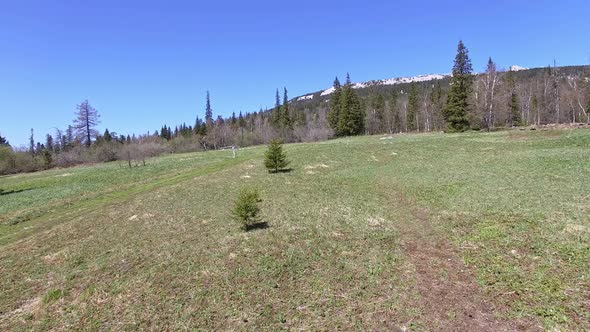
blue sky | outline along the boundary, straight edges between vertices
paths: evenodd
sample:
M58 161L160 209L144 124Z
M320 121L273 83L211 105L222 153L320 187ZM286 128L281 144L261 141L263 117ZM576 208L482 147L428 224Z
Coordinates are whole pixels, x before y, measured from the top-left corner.
M0 0L0 133L14 145L26 144L30 128L35 128L36 140L43 141L46 132L54 133L54 127L65 128L74 119L75 105L87 98L101 115L100 131L106 128L121 133L144 133L158 128L163 124L193 123L196 115L203 117L206 91L210 89L214 113L227 116L233 111L253 111L273 105L275 89L287 86L290 98L329 87L335 75L343 78L348 71L354 81L450 72L458 40L463 39L470 52L475 70L482 71L489 55L503 68L514 64L527 67L544 66L557 60L558 65L577 65L590 63L590 2L586 1L295 1L240 1L60 0Z

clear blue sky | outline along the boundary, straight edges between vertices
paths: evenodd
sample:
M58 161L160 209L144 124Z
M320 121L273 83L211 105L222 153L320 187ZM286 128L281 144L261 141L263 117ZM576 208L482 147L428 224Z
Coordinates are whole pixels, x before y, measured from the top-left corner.
M37 0L0 0L0 133L14 145L26 144L30 128L35 128L36 140L43 141L46 132L54 133L54 127L65 128L73 119L76 104L87 98L101 114L101 132L105 127L124 134L152 132L163 124L193 123L196 115L203 116L206 90L210 90L214 113L227 116L233 111L253 111L273 105L275 88L286 86L291 97L329 87L336 75L343 78L348 70L354 81L433 73L450 73L458 39L462 38L470 51L475 70L482 71L488 56L492 56L501 68L515 64L527 67L546 66L556 58L558 65L588 64L590 60L590 2L586 1L344 1L263 1Z

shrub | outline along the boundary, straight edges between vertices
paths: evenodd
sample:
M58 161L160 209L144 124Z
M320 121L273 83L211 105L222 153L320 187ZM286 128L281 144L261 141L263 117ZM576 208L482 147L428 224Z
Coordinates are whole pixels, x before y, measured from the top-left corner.
M251 226L255 224L260 221L260 216L259 218L260 210L258 203L261 201L257 190L251 190L245 189L240 192L236 201L235 206L232 212L234 219L240 223L241 228L245 231L249 230Z
M286 158L286 154L283 152L282 147L283 142L279 140L272 140L265 155L265 167L271 172L277 172L287 167L290 162Z

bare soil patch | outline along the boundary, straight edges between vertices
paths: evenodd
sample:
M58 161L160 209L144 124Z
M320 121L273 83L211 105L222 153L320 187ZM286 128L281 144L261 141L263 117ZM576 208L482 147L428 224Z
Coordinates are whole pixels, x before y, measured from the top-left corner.
M475 279L475 271L464 264L459 249L445 237L431 224L428 210L419 207L409 198L400 192L393 191L389 188L382 188L392 207L398 210L407 210L410 214L398 217L398 230L400 234L401 247L414 271L405 277L414 279L408 281L412 293L419 296L406 296L403 300L406 306L419 311L418 319L426 330L449 331L532 331L543 329L535 322L526 320L507 320L500 317L508 311L502 305L487 297ZM416 317L407 317L407 322L402 322L402 329L406 329Z

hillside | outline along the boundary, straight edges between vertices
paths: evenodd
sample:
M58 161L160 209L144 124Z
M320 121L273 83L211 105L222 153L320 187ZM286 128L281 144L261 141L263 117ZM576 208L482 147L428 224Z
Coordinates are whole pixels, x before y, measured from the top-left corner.
M394 90L404 91L408 91L411 83L421 83L431 85L437 81L441 81L441 83L448 85L451 74L426 74L409 77L398 77L386 79L379 79L362 82L353 82L353 87L358 90L363 95L367 94L365 90L374 90L384 93L390 92ZM515 77L522 83L528 83L533 80L541 78L547 67L535 68L527 68L516 65L512 65L506 71L513 72ZM308 105L312 102L320 102L328 100L330 94L334 91L333 87L322 90L309 93L290 99L293 104ZM579 77L590 78L590 66L585 65L579 66L561 66L556 68L562 78L572 77ZM478 73L477 76L481 76L485 73Z
M488 133L418 134L345 138L316 143L289 144L284 147L294 171L269 175L262 165L264 147L242 148L234 160L229 150L169 155L146 160L148 165L130 168L118 162L0 177L0 330L317 330L467 330L471 331L524 330L589 330L590 227L588 193L590 186L590 130L514 130ZM243 233L228 214L239 189L252 186L261 190L263 219L270 227Z

